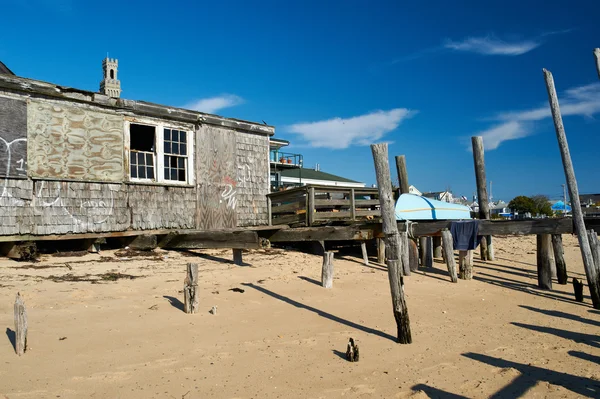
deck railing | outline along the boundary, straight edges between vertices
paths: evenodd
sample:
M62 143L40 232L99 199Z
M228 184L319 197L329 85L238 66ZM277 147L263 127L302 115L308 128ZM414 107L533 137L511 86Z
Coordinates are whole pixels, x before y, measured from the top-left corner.
M312 226L327 223L333 221L351 221L373 219L379 219L380 215L378 190L374 188L360 188L333 186L308 185L306 186L268 194L268 204L270 224L275 225L283 224Z

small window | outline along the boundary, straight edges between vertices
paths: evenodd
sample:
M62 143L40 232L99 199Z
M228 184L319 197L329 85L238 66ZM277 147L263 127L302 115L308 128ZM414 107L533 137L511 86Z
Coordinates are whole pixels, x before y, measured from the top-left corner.
M114 71L112 68L110 71L110 79L114 79Z
M155 180L155 143L156 127L136 124L130 124L130 176L134 179L146 179Z
M187 181L187 138L186 132L174 129L170 129L164 128L164 179L184 182Z

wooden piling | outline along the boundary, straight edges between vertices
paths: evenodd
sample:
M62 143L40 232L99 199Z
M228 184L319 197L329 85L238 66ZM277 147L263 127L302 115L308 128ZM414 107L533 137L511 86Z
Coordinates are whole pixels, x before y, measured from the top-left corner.
M464 251L460 250L459 253L459 278L465 280L471 280L473 275L473 250Z
M551 264L550 255L552 251L551 236L547 234L536 235L537 243L537 264L538 288L552 290Z
M243 264L243 255L242 249L233 249L233 261L235 265L242 266Z
M399 262L400 258L399 245L399 234L394 209L394 205L388 157L388 146L384 143L371 145L375 168L380 201L382 228L385 235L386 245L389 254L387 263L388 267L388 277L390 284L394 315L397 327L397 341L403 344L412 343L409 318L406 301L404 295L403 278L399 271L400 267Z
M597 275L597 279L600 278L600 245L597 234L593 228L587 231L588 237L592 254L594 261Z
M577 234L584 265L587 280L594 309L600 309L600 282L590 246L589 239L586 232L576 179L568 145L552 74L548 70L543 69L550 106L564 169L566 179L572 204L571 205L575 230Z
M409 267L411 271L416 271L418 270L419 258L418 249L416 240L412 239L409 238L408 242L409 260Z
M403 276L410 276L411 272L410 263L410 253L408 233L404 232L399 232L400 249L401 261L400 265L401 265Z
M184 281L184 312L189 314L193 314L198 312L198 306L199 302L197 290L198 284L198 264L192 263L188 263L186 271L186 277Z
M379 238L376 239L377 245L377 262L381 264L385 264L385 243L383 239Z
M322 283L323 288L332 288L333 280L333 275L334 271L333 266L334 253L330 251L325 251L323 256L322 273L321 277Z
M409 186L405 155L400 155L395 157L396 164L399 181L400 193L403 194L409 193Z
M583 289L584 285L581 281L576 278L573 278L572 281L574 291L575 299L578 302L583 302Z
M562 235L558 234L552 234L552 243L555 261L557 274L557 279L559 284L564 285L568 283L568 278L566 264L564 257L564 252L562 240Z
M433 242L432 237L427 236L429 237L426 237L425 254L424 260L425 260L424 266L427 268L433 268Z
M360 243L361 247L361 248L363 260L364 265L368 266L369 264L369 262L367 250L366 244L364 241Z
M27 341L28 325L27 314L23 299L18 292L17 294L14 306L15 339L15 349L16 353L20 356L24 354L27 349Z
M443 257L442 241L442 237L440 236L434 236L433 238L432 236L433 242L433 258L437 258L438 259Z
M480 136L474 136L472 139L472 143L477 190L479 209L479 219L490 219L490 214L487 189L484 154L483 138ZM494 254L492 240L492 236L485 236L486 244L480 249L485 252L481 253L482 260L494 261Z
M419 242L419 248L418 246L420 262L421 267L425 267L426 263L427 242L427 238L426 236L422 236L418 238Z
M442 238L444 254L449 274L452 282L457 283L458 278L456 268L453 245L453 238L451 233L448 229L444 229L441 233L442 234L441 238Z
M397 342L403 344L408 344L412 343L412 339L407 305L404 293L404 288L403 277L400 271L399 260L388 260L387 263L392 299L394 316L397 327Z

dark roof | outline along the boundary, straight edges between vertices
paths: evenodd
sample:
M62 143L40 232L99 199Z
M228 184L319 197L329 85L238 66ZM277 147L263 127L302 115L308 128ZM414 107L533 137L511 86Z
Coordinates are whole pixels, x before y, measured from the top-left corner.
M0 74L4 74L15 75L1 60L0 63Z
M579 196L580 200L580 201L582 204L586 204L591 201L592 203L596 203L600 202L600 194L584 194Z
M281 171L281 177L289 177L307 179L321 180L330 181L347 182L352 183L360 183L360 182L352 180L346 178L323 172L314 170L315 169L296 168L298 169L286 169ZM301 170L301 176L299 175Z

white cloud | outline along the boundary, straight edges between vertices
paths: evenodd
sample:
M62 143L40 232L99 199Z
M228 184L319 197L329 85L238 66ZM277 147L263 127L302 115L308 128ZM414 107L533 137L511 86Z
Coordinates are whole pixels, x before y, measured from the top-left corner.
M336 149L343 149L353 145L368 145L377 142L388 133L398 127L401 122L415 114L417 112L402 108L398 108L387 111L380 110L367 114L344 119L339 117L327 120L303 123L299 123L288 126L286 130L301 135L308 143L311 147L320 147Z
M534 134L533 122L551 118L551 113L548 103L535 108L525 110L504 112L497 115L492 119L501 123L477 134L483 136L485 148L489 150L496 149L504 141L517 139ZM596 114L600 113L600 83L593 83L586 85L577 87L566 90L563 95L559 96L560 109L562 117L571 116L579 116L592 117Z
M457 51L471 52L486 55L494 55L515 56L524 54L536 48L543 43L537 39L533 40L528 40L514 41L510 42L501 40L492 36L486 36L484 37L471 37L458 41L447 40L443 47Z
M219 110L226 108L232 107L244 103L244 100L240 97L236 95L230 94L223 94L223 95L214 97L195 100L183 106L182 108L193 110L206 113L215 113Z

